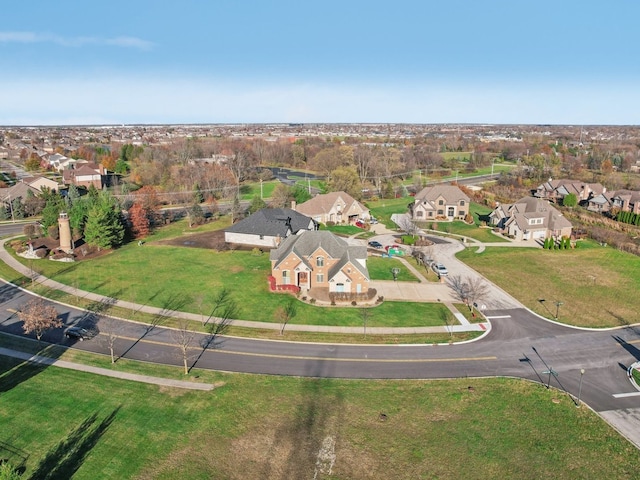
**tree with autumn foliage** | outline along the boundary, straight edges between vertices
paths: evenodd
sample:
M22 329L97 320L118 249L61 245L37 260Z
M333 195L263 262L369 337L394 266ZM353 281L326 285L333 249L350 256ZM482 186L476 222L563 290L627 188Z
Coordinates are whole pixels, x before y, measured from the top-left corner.
M148 213L141 203L135 202L128 211L132 237L136 239L147 237L151 232L151 227Z
M19 318L23 321L23 329L26 334L34 332L39 343L42 336L47 330L61 327L62 323L58 318L58 313L54 307L45 303L41 298L35 298L27 303L18 313Z
M153 227L158 213L160 202L155 188L151 186L144 186L135 192L134 193L134 203L139 203L146 214L148 218L150 227L151 229Z

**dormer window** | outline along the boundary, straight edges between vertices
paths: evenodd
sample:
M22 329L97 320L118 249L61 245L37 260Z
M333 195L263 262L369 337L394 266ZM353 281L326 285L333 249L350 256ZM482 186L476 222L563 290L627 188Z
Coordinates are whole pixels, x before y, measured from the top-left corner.
M441 199L438 201L438 205L444 205L444 201L445 200Z

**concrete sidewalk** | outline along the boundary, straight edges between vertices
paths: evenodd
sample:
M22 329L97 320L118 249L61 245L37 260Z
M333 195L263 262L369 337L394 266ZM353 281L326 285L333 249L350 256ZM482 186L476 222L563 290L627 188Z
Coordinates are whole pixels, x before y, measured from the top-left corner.
M0 347L0 355L11 357L41 365L53 366L96 374L104 376L157 385L184 389L210 391L216 387L212 384L208 384L176 380L122 372L110 370L103 368L89 366L37 355L32 355L27 353Z

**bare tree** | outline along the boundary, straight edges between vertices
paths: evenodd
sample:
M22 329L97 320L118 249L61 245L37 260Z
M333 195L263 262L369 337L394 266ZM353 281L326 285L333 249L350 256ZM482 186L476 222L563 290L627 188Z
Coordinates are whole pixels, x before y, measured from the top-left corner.
M189 321L186 319L180 319L178 322L178 328L172 332L174 340L179 347L184 369L184 373L186 376L189 372L188 362L189 358L189 351L195 338L196 334L195 332L189 329Z
M280 336L284 335L284 331L288 323L296 316L297 312L296 298L291 298L283 305L278 307L275 312L275 316L279 321L281 326L280 331Z
M366 339L368 319L369 320L371 316L371 312L369 308L360 308L360 314L363 321L364 335Z
M419 229L415 222L411 218L409 214L399 215L398 223L398 227L408 235L414 236L418 233Z
M115 343L122 332L123 328L122 322L110 317L105 317L100 323L102 336L101 336L110 352L111 363L113 364L116 362L115 351Z
M481 297L487 295L489 292L489 288L482 278L478 277L463 277L458 275L447 278L449 286L453 291L456 297L467 306L472 313L474 309L476 301Z
M28 334L34 332L39 343L42 336L48 329L59 328L64 324L58 319L58 313L53 305L48 305L39 297L28 302L18 313L19 318L24 322L23 328L24 332Z

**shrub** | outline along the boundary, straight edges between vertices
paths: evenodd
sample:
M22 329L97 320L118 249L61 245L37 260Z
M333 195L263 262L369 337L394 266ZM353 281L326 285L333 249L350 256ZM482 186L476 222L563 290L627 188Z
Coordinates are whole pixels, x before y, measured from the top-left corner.
M353 306L357 306L357 302L355 300L351 302L352 307Z
M48 236L54 240L58 240L59 238L59 229L57 225L50 225L47 230Z

